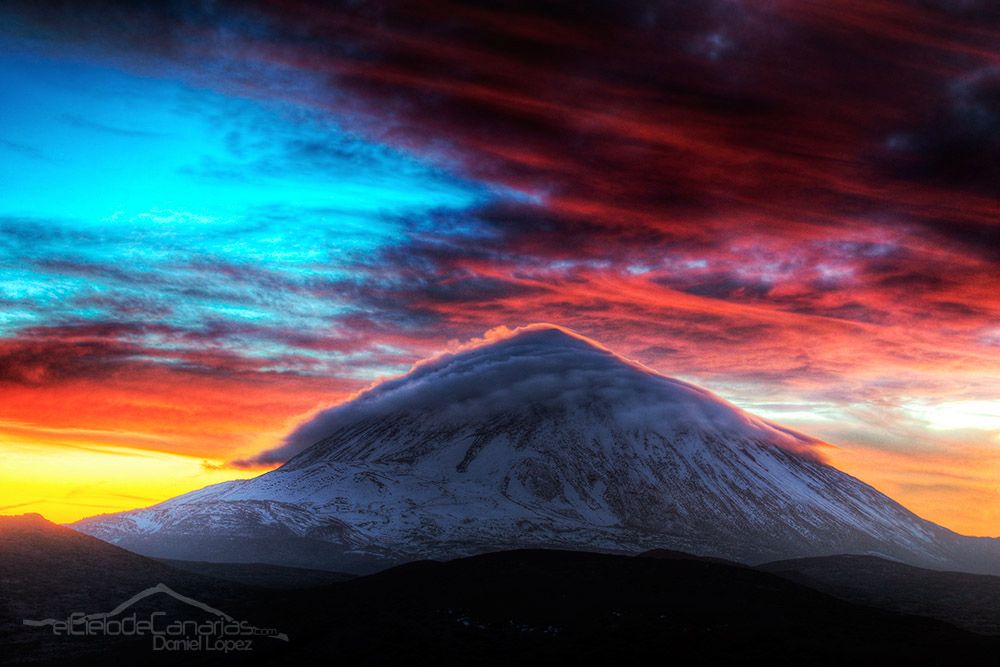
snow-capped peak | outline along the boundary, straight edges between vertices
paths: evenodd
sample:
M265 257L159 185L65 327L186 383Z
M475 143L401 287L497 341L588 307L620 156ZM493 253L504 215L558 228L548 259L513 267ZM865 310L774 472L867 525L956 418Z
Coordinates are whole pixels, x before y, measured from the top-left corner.
M404 376L380 383L347 402L318 414L286 440L283 454L302 449L279 469L250 480L211 487L143 510L80 522L79 529L153 555L214 560L232 558L233 540L254 543L248 558L306 565L289 556L293 541L313 555L318 543L331 547L314 564L350 568L351 558L392 559L443 556L519 546L552 546L624 551L669 548L748 561L840 553L883 553L914 564L989 569L974 564L969 540L921 519L871 487L822 462L815 454L817 441L748 414L707 391L654 372L570 331L550 326L532 326L480 341L420 363ZM276 539L274 554L261 546L265 539Z
M656 430L669 423L674 428L709 430L724 435L756 437L796 453L816 458L815 440L756 418L702 388L660 375L568 330L551 325L531 325L416 365L407 375L380 383L349 402L321 412L290 435L280 453L291 455L312 445L304 460L314 461L337 440L336 434L363 422L408 416L442 429L457 429L473 424L526 419L528 415L573 418L581 411L600 411L620 426L639 431ZM377 459L381 452L371 448L364 455ZM336 460L344 460L343 453L331 452Z

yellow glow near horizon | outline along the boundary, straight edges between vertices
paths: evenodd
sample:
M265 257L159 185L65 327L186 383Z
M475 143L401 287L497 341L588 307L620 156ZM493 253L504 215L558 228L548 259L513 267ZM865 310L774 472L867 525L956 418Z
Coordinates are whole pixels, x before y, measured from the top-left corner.
M4 464L0 469L0 514L38 513L57 523L66 523L90 516L148 506L177 495L214 483L247 476L239 471L228 469L216 470L204 465L204 459L95 443L86 445L58 446L0 439L0 455Z
M926 453L922 454L882 451L871 448L853 448L840 447L827 450L825 454L831 464L875 487L921 517L966 535L1000 538L1000 459L1000 455L991 450L961 449L945 454Z

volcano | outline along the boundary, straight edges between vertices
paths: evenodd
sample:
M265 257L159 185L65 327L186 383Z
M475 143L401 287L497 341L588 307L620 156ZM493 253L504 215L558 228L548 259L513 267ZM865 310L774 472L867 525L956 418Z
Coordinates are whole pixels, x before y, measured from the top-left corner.
M751 563L846 553L875 555L929 568L1000 573L1000 548L995 540L965 537L922 519L877 490L822 461L822 442L745 412L703 389L656 373L570 331L549 325L536 325L417 364L407 375L380 383L351 400L317 415L266 457L290 457L281 467L255 478L217 484L144 509L84 519L73 528L145 555L206 561L253 561L363 572L414 559L445 558L516 548L555 548L625 553L669 549Z

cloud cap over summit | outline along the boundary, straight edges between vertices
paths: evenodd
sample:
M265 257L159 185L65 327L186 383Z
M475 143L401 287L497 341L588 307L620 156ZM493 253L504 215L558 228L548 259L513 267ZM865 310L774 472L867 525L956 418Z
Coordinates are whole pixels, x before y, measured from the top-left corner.
M451 352L420 361L406 375L380 382L346 402L321 411L291 432L280 446L265 451L241 465L283 463L340 429L366 418L426 412L455 425L495 420L505 415L518 415L533 411L562 411L569 419L576 410L598 406L625 428L652 431L681 424L734 433L758 432L762 438L814 458L817 441L752 416L702 388L660 374L618 355L596 342L559 325L533 324L515 329L499 328Z

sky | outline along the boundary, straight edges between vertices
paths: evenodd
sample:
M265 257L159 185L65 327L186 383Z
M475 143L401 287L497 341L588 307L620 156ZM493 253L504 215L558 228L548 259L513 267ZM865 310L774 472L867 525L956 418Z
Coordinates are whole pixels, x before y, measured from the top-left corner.
M406 372L416 362L502 327L548 321L575 331L657 371L707 388L745 409L827 441L827 460L879 488L922 516L967 534L1000 536L1000 8L990 0L888 0L512 3L392 2L13 2L0 13L0 513L39 512L58 522L150 504L193 488L266 470L249 464L312 416L379 380Z

